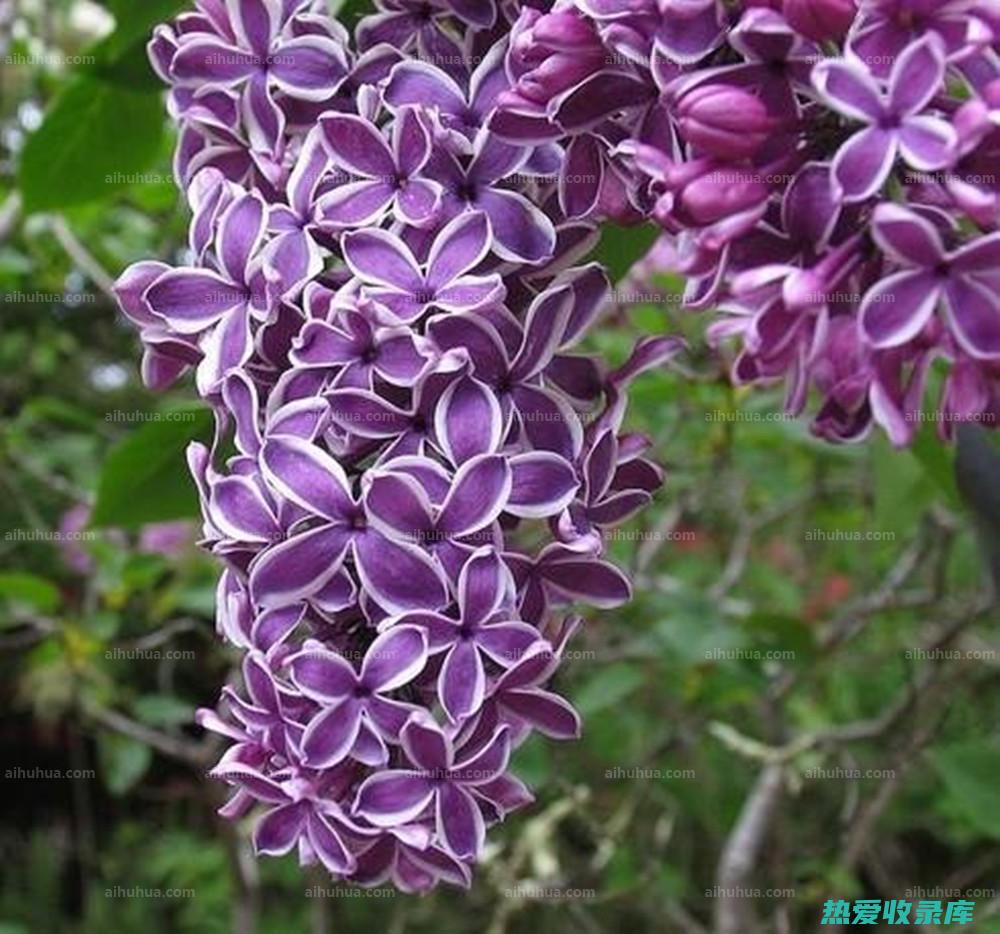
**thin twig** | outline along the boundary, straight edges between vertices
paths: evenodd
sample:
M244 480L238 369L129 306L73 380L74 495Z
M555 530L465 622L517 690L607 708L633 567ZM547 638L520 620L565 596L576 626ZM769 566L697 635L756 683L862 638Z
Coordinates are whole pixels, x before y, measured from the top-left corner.
M51 221L51 228L56 238L65 251L81 271L112 301L117 301L113 288L114 280L103 267L78 239L62 216L58 215Z
M119 712L102 707L91 705L86 708L85 714L96 723L112 731L147 745L163 755L180 761L202 770L213 759L215 743L203 743L159 732L134 721Z
M718 898L715 911L715 934L746 934L753 929L750 902L745 893L746 885L755 867L782 793L783 783L783 768L778 765L768 765L761 771L753 788L745 801L739 817L724 846L716 874Z

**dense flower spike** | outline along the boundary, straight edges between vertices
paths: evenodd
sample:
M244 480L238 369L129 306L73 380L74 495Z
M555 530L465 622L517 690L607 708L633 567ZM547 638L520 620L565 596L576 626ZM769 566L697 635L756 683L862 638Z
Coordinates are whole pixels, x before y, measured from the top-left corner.
M631 596L628 578L604 557L606 532L648 502L662 476L642 455L646 441L620 430L628 383L678 350L673 339L647 341L614 373L573 350L602 310L609 284L598 265L572 267L601 216L638 218L640 202L614 152L623 136L597 122L566 151L550 137L504 139L492 127L501 97L540 90L511 58L526 32L517 16L546 19L537 8L483 0L387 1L358 26L355 45L318 0L198 0L196 10L157 30L149 48L156 70L171 86L169 107L181 127L176 163L192 213L188 256L184 264L136 263L117 282L122 308L143 334L148 385L163 389L194 367L198 389L218 416L215 444L191 446L188 460L201 494L205 543L225 564L218 590L218 630L244 653L241 684L224 689L220 713L201 711L200 722L232 743L212 774L234 788L225 816L258 815L254 841L261 855L289 853L363 886L389 881L405 891L425 891L441 881L468 886L488 828L533 799L507 767L512 750L534 729L559 740L579 735L579 716L549 685L576 622L569 605L618 606ZM709 92L688 96L688 132L720 143L746 129L725 121L729 99ZM604 80L593 54L604 55L596 28L568 39L546 30L580 75ZM773 122L757 107L746 151L761 145ZM601 176L570 185L557 181L570 161ZM564 108L582 118L587 95ZM589 50L578 62L569 47L581 43ZM642 83L620 67L631 88Z
M548 10L525 8L515 24L506 63L511 82L490 125L502 138L563 146L566 166L618 191L561 192L563 209L572 216L599 203L608 216L629 216L622 206L650 215L666 230L675 269L687 277L686 303L693 308L717 307L724 313L708 332L713 341L738 336L742 345L732 373L737 383L786 381L788 412L804 412L812 391L820 400L813 430L829 440L858 440L878 423L898 446L910 443L924 418L935 419L945 437L960 418L996 427L1000 413L1000 187L1000 8L990 0L559 0ZM937 413L921 409L931 386L941 386Z

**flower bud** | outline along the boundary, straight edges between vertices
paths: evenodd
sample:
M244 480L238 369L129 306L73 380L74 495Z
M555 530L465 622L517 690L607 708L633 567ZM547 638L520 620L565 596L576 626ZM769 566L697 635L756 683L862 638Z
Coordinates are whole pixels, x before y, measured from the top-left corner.
M842 39L849 30L857 11L855 0L784 0L784 16L795 31L808 38L818 42Z
M756 176L738 169L721 167L714 171L708 172L684 188L681 198L684 207L690 216L697 224L706 225L712 224L722 219L745 211L764 201L768 196L768 187Z
M777 123L770 116L765 105L757 96L741 88L722 84L704 84L683 95L677 105L678 125L683 136L688 142L710 154L727 160L737 160L753 156Z

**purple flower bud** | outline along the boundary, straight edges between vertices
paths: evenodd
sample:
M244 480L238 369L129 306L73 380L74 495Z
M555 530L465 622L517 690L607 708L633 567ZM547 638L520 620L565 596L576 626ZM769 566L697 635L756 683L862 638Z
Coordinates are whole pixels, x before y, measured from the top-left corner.
M682 190L681 203L695 223L702 225L712 224L721 219L741 212L761 203L768 197L769 189L761 180L759 175L753 171L734 166L720 165L714 169L701 175Z
M692 145L722 159L736 161L753 156L772 131L776 122L770 117L763 101L752 93L734 86L709 83L695 88L682 96L677 105L678 126L685 139Z
M857 6L855 0L784 0L783 8L785 17L792 28L805 37L818 42L833 40L841 40L847 33L857 13Z

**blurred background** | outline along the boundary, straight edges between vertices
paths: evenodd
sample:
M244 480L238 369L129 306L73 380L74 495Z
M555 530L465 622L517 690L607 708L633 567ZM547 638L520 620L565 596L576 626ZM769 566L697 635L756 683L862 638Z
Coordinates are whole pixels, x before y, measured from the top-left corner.
M217 819L221 789L203 776L220 749L191 723L197 706L213 705L237 658L216 639L213 617L215 565L197 550L197 503L184 466L183 447L209 429L190 387L153 398L137 379L138 342L115 311L109 284L127 263L148 256L176 262L183 254L187 224L171 176L171 131L141 48L150 26L180 7L178 0L0 0L0 803L0 934L155 934L159 932L615 932L747 932L819 931L825 899L967 899L976 903L974 923L950 929L1000 933L1000 639L986 571L998 477L993 443L976 436L957 484L953 453L928 425L912 451L896 452L880 437L850 449L813 441L805 424L780 417L780 396L734 391L726 381L727 360L696 349L678 371L649 374L634 388L631 427L651 435L668 479L655 504L616 537L613 555L637 580L633 605L591 619L560 672L558 687L586 716L579 743L529 742L516 753L514 769L534 787L538 802L497 830L470 893L443 890L424 898L348 889L300 870L293 859L254 861L246 827ZM679 330L697 341L706 319L678 312L678 285L646 264L624 279L592 348L618 364L638 334ZM602 246L620 277L649 233L613 231Z

